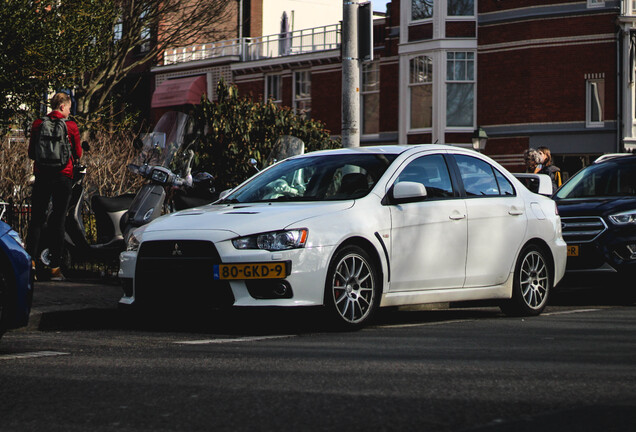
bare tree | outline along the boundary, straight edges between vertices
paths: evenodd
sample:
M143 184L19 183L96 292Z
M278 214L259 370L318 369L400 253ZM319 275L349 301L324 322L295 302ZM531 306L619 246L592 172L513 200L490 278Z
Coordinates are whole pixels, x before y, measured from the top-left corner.
M232 34L232 11L235 6L234 2L222 0L106 0L113 3L118 9L118 15L111 29L103 29L112 33L111 42L103 46L99 63L81 76L76 88L76 95L78 102L78 118L85 121L103 114L118 85L133 72L141 71L158 62L165 49L227 38Z

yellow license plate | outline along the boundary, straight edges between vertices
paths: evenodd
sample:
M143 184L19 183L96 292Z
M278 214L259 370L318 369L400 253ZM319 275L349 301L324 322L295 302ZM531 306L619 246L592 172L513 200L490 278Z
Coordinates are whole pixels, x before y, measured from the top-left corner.
M576 246L567 246L567 256L578 257L579 255L579 246L575 245Z
M222 264L214 265L213 272L213 279L218 280L237 280L260 279L282 279L289 275L291 270L291 264L288 260L283 262L253 263L229 264Z

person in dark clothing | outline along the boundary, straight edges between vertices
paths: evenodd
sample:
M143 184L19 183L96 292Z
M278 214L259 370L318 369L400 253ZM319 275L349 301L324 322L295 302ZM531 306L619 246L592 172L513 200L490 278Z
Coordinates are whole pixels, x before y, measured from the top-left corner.
M71 195L74 161L81 157L82 151L78 126L73 120L67 120L66 126L72 154L66 165L59 170L47 170L38 167L38 163L34 162L35 181L32 194L31 219L27 236L27 251L34 260L37 255L42 229L45 222L49 201L52 201L52 212L48 221L48 228L51 235L50 242L51 280L65 280L60 268L64 238L64 229L67 210ZM59 92L51 100L51 112L47 114L50 119L66 119L70 116L71 104L71 99L68 94ZM35 160L35 146L38 142L42 119L36 119L32 125L28 153L30 158Z
M540 147L536 150L539 152L541 160L541 169L537 172L540 174L544 174L549 175L552 181L553 193L561 186L562 182L560 168L554 165L552 160L551 151L546 147Z

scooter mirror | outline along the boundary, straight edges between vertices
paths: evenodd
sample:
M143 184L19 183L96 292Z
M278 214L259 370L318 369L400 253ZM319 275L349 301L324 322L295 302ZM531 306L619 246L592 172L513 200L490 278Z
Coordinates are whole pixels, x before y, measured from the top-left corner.
M256 171L260 171L257 165L259 164L255 158L251 158L249 159L249 163Z
M134 149L138 150L138 151L142 149L143 147L143 142L140 137L136 137L133 141L133 145Z
M88 142L86 141L82 141L81 146L84 151L90 151L90 146Z
M130 171L135 174L139 174L139 165L133 164L129 164L127 167L129 171Z

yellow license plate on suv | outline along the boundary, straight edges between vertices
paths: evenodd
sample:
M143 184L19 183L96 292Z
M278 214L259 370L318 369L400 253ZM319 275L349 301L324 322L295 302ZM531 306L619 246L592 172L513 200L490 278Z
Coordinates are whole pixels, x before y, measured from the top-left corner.
M282 279L289 275L291 270L291 264L288 260L283 262L253 263L229 264L222 264L214 265L213 272L213 280L238 280L261 279Z
M567 248L567 256L578 257L579 255L579 246L577 245L571 245L573 246L568 245Z

